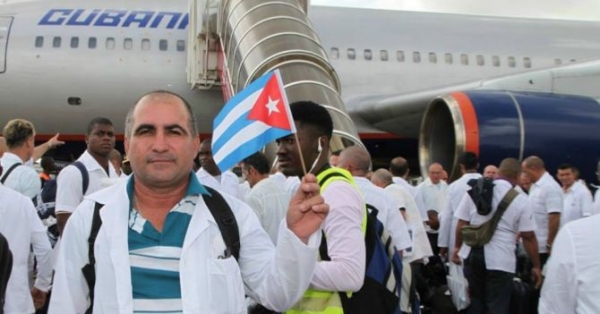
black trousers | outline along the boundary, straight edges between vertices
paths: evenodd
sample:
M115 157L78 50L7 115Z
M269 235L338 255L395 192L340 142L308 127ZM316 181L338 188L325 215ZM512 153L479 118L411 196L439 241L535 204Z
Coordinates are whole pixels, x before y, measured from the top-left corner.
M466 312L469 314L509 314L510 310L510 303L513 284L514 273L494 270L487 270L485 262L484 248L473 248L464 263L464 274L469 284L469 288L471 295L471 304Z
M530 309L529 313L534 314L538 313L539 297L540 299L541 291L541 287L538 289L533 288L533 283L530 285L532 286L530 304ZM549 256L549 254L545 253L539 253L540 262L541 268L542 269L548 260ZM527 268L529 271L530 274L532 269L533 265L529 259L528 258Z

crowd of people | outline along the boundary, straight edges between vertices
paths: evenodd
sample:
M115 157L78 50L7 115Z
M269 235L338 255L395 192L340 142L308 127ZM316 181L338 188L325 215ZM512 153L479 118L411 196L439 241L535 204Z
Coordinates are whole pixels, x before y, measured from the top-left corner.
M408 161L400 156L392 159L387 169L372 169L369 151L356 145L330 154L333 123L325 107L306 100L291 104L291 112L298 133L277 139L277 164L274 170L266 155L257 152L240 161L242 181L232 170L221 171L213 159L210 138L200 140L195 115L186 100L168 91L154 91L142 96L128 111L125 128L125 160L115 148L115 128L107 117L90 120L86 133L86 149L77 160L55 174L51 157L42 158L42 171L38 174L31 165L50 149L62 144L58 135L35 148L35 126L25 119L10 120L3 130L0 190L0 313L255 313L352 313L344 301L364 290L369 247L364 243L367 207L376 208L377 218L391 238L394 253L402 260L401 291L396 291L399 313L454 313L459 309L440 307L446 301L453 306L445 281L447 263L460 264L469 287L470 304L465 313L513 313L515 306L527 307L525 313L600 313L600 299L595 296L598 258L594 245L594 229L600 207L600 195L595 200L573 165L564 164L556 169L557 183L540 157L531 156L521 161L511 158L482 168L475 153L467 152L460 157L461 177L448 183L448 174L439 162L429 165L425 180L416 186L412 185ZM489 240L481 245L467 245L464 227L487 225L493 225ZM41 214L42 193L55 186L51 217ZM476 198L475 185L490 182L488 211L483 211L485 200ZM514 299L515 277L531 287L526 298ZM49 231L54 225L59 241L50 242Z

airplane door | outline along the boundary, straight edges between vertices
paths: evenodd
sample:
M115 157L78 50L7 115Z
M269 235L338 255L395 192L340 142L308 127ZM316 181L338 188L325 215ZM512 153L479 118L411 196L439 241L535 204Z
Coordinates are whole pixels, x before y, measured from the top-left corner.
M6 70L6 60L8 44L8 40L10 29L12 23L13 17L0 16L0 73L4 73Z

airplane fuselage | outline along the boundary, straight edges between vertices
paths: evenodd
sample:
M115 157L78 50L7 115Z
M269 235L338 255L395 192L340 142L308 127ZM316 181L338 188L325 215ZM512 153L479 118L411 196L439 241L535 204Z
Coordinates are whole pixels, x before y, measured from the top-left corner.
M186 80L188 10L186 1L133 1L125 3L118 1L89 2L69 1L34 2L0 6L0 25L10 25L6 47L4 56L0 55L0 63L5 62L4 71L0 75L0 126L12 118L22 117L33 121L39 134L83 134L88 121L97 115L111 118L121 133L127 109L143 94L151 90L164 89L178 93L191 102L197 112L201 133L211 133L213 119L223 104L222 93L218 88L206 91L192 90ZM597 57L600 47L595 36L600 30L599 23L481 17L441 14L321 7L309 8L309 16L342 82L342 94L350 111L366 105L365 99L404 94L484 78L532 70Z

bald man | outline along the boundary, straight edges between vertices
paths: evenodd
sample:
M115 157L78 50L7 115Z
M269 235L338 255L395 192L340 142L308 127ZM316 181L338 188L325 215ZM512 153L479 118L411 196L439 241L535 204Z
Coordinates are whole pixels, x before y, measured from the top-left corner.
M405 205L388 196L383 189L372 184L366 177L369 172L371 161L370 154L364 148L357 146L352 146L343 150L340 154L337 167L348 170L352 174L359 189L366 203L371 205L378 209L378 213L377 217L388 231L393 241L396 248L402 256L402 251L412 246L406 224L400 211Z
M530 156L524 160L522 164L523 172L529 179L533 183L529 191L529 201L537 227L535 233L537 238L541 267L543 268L551 253L552 245L560 224L561 213L563 208L563 194L560 186L545 169L545 165L543 160L536 156ZM537 302L539 298L539 290L534 290L533 295L532 312L537 310Z
M434 163L429 166L427 179L417 187L418 190L416 198L417 205L419 204L422 217L426 218L425 226L431 246L435 255L438 255L439 251L438 244L437 246L439 224L438 215L444 208L447 201L447 190L448 186L446 182L442 180L443 172L444 170L440 163Z
M391 160L389 167L389 171L393 176L393 183L400 185L410 192L413 197L415 197L417 192L416 187L415 187L407 182L410 170L409 169L409 165L406 159L402 157L396 157Z
M490 178L495 178L498 172L498 168L494 165L489 165L484 168L483 177Z

